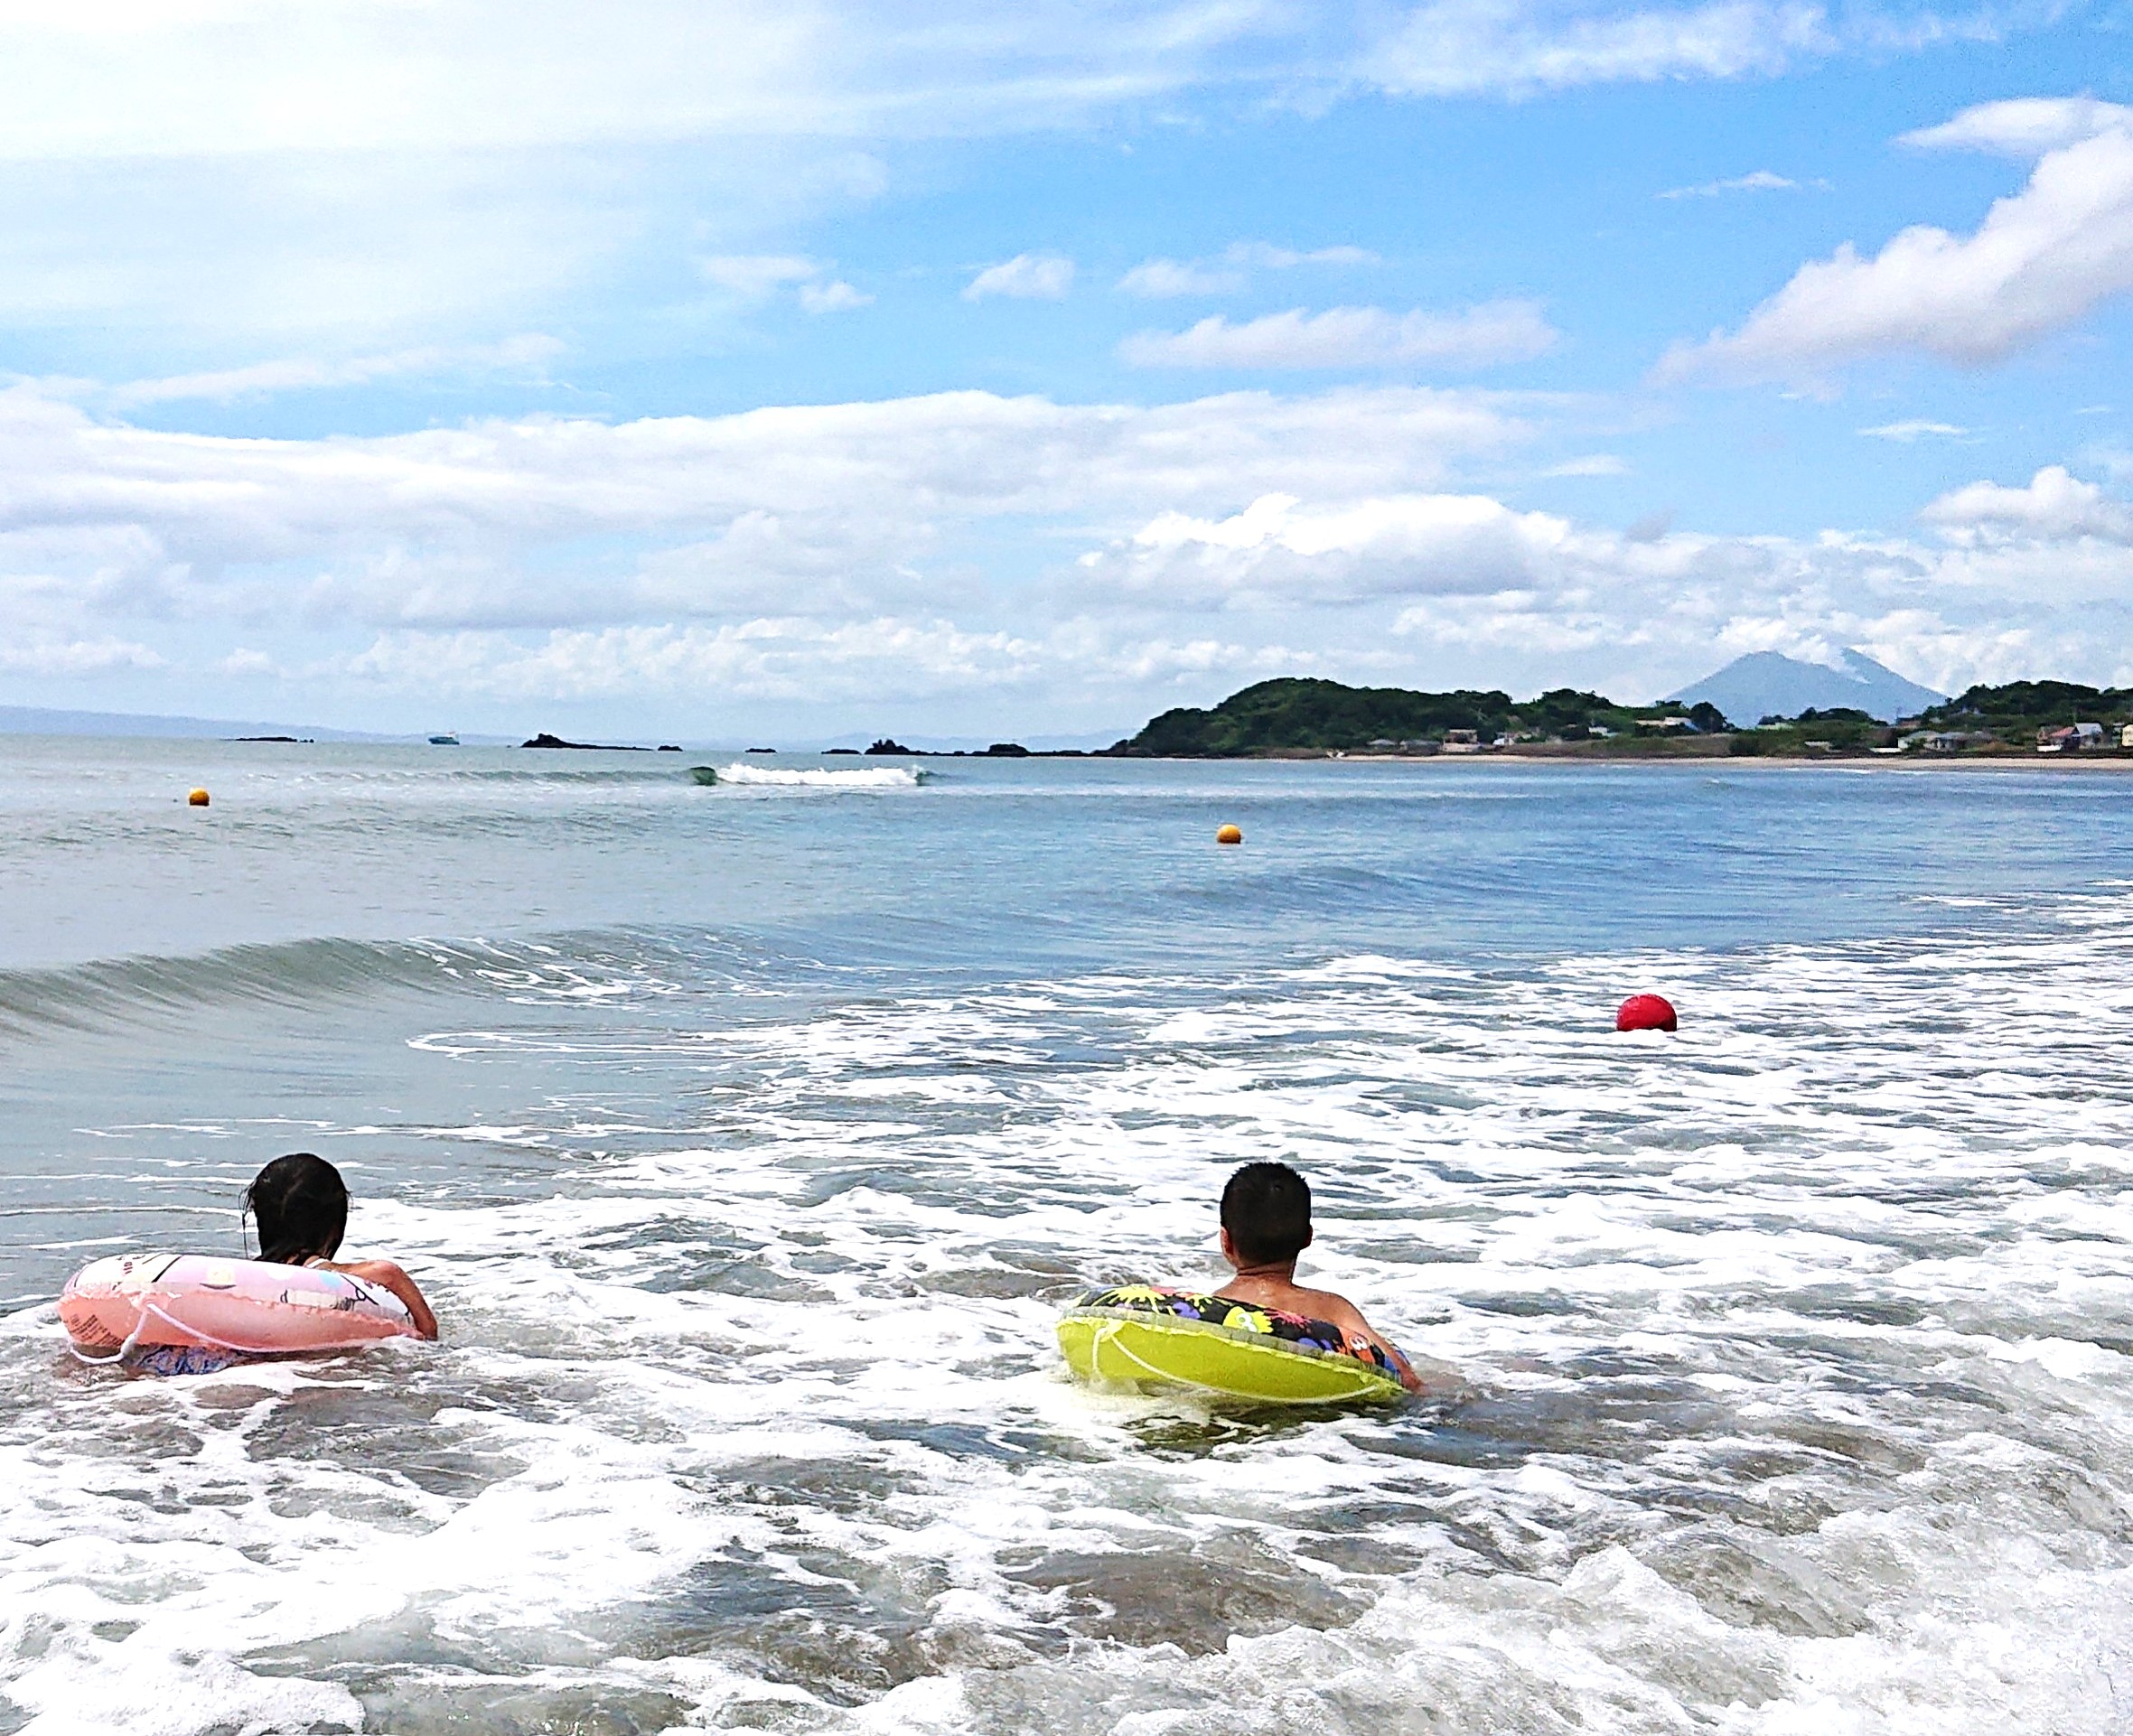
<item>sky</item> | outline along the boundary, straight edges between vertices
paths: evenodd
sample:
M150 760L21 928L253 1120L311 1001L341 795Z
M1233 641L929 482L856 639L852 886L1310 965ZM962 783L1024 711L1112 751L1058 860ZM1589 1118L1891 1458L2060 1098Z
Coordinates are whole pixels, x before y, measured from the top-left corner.
M1751 650L1829 659L1851 646L1939 690L2027 677L2133 684L2133 5L2105 4L1278 0L0 0L0 704L294 720L352 729L590 733L688 741L1097 743L1275 674L1420 687L1586 688L1646 702Z

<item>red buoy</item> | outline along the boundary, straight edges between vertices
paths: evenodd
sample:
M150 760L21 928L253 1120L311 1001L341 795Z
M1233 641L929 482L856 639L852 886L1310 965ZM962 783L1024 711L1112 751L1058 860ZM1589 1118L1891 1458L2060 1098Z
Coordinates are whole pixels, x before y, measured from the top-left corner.
M1662 996L1651 994L1633 994L1622 1003L1616 1014L1615 1028L1619 1032L1652 1030L1672 1032L1678 1029L1677 1013L1672 1004Z

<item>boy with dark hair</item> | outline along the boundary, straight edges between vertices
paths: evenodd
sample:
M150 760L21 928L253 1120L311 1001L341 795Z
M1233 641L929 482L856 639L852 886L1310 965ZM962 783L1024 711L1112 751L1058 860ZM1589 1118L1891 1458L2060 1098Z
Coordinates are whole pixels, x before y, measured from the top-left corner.
M1221 1204L1221 1247L1236 1275L1216 1296L1256 1307L1268 1308L1334 1325L1360 1347L1376 1346L1409 1392L1422 1391L1422 1382L1396 1347L1375 1332L1357 1309L1338 1293L1296 1285L1294 1274L1297 1259L1313 1240L1310 1190L1303 1177L1285 1163L1260 1162L1236 1170L1224 1189Z

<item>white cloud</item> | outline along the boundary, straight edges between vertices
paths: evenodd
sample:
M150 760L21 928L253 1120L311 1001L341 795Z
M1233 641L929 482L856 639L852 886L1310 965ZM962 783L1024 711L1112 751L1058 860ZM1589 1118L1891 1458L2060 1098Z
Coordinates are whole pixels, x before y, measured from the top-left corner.
M681 238L735 256L879 194L887 178L882 150L896 141L999 136L1090 122L1136 103L1196 88L1260 83L1293 53L1296 22L1262 5L1183 0L959 0L950 12L915 1L617 0L594 18L579 0L236 0L153 6L125 0L80 0L77 5L0 6L0 162L38 166L0 177L0 323L190 337L196 358L238 340L248 352L379 350L529 325L566 327L589 346L584 300L643 329L675 318L671 306L613 305L666 279Z
M2079 126L2092 129L2044 150L2022 191L1995 202L1978 231L1965 237L1924 225L1903 230L1869 259L1847 243L1827 260L1809 263L1731 335L1720 331L1701 345L1678 346L1661 365L1661 378L1702 374L1745 379L1810 378L1853 361L1909 350L1971 367L1992 364L2083 318L2098 305L2133 285L2133 109L2077 105ZM1910 140L1938 145L2056 138L2079 129L2058 105L2050 126L2029 107L2009 116L2009 105L1991 105Z
M1515 512L1487 496L1437 495L1373 498L1335 507L1305 507L1292 495L1269 493L1232 516L1216 520L1174 510L1158 515L1114 551L1084 558L1085 579L1146 598L1203 602L1244 595L1281 594L1319 604L1439 591L1492 593L1522 584L1571 535L1567 521L1544 514Z
M398 632L382 636L348 665L356 677L405 689L429 691L441 682L458 692L491 696L576 700L629 695L648 686L670 692L716 690L753 699L825 702L872 698L888 689L912 701L972 690L995 691L1027 681L1049 663L1041 646L1006 631L969 632L945 621L879 618L829 625L800 619L760 618L717 627L669 624L555 630L529 644L499 632Z
M333 359L285 358L227 369L131 381L107 388L88 387L89 393L117 410L172 401L198 400L225 403L290 391L356 387L390 378L507 374L538 379L545 377L545 365L563 351L562 343L543 334L523 334L491 346L427 346L382 354Z
M1263 242L1238 242L1225 249L1221 258L1231 264L1247 267L1284 270L1305 266L1353 266L1378 263L1379 256L1371 250L1346 244L1306 250L1294 249Z
M902 0L873 4L613 0L590 29L581 7L552 1L249 0L152 6L119 0L0 7L0 159L124 161L285 152L513 152L720 139L934 137L1042 130L1185 89L1317 78L1413 95L1522 94L1605 82L1731 78L1769 72L1852 45L1885 49L1995 29L1990 7L1952 23L1929 13L1897 25L1868 10L1834 25L1821 5L1780 0L1713 0L1701 5L1593 7L1554 0L1447 0L1384 15L1205 0L964 0L951 8Z
M1974 106L1940 126L1916 130L1901 136L1899 142L1920 149L1980 149L2026 162L2108 132L2125 130L2133 124L2133 109L2089 98L2008 99Z
M1973 431L1960 425L1924 419L1910 419L1857 429L1858 435L1906 444L1914 443L1923 438L1968 439Z
M229 673L313 670L317 692L375 708L465 696L461 714L548 698L705 715L706 705L783 706L809 718L903 700L988 728L1010 694L1018 727L1103 726L1286 667L1420 685L1595 685L1632 698L1667 690L1744 648L1858 644L1939 687L2040 671L2103 680L2133 673L2133 526L2124 503L2055 468L2017 489L1981 482L1933 503L1922 537L1724 537L1644 524L1624 530L1524 507L1457 480L1476 463L1495 471L1559 408L1549 401L1412 388L1349 389L1294 397L1245 392L1154 407L962 394L618 424L529 416L373 439L233 440L130 428L23 388L0 394L0 638L14 669L88 679L152 668L164 708L199 708ZM182 649L208 638L249 649L218 667Z
M1491 92L1516 97L1593 84L1732 78L1779 72L1794 61L1832 53L1838 44L1821 5L1731 0L1681 9L1633 9L1598 14L1493 0L1443 0L1411 12L1364 64L1366 74L1390 92L1444 97Z
M1214 315L1179 333L1141 332L1119 345L1120 356L1133 365L1146 367L1297 369L1381 366L1426 361L1466 368L1534 357L1551 348L1558 337L1534 302L1513 299L1480 304L1455 314L1417 311L1399 315L1374 307L1340 307L1313 316L1301 308L1235 324Z
M961 293L964 300L973 302L995 295L1023 299L1062 300L1070 292L1076 270L1071 259L1053 254L1025 253L980 270Z
M1339 495L1445 471L1465 455L1502 452L1528 433L1514 406L1481 396L1399 387L1286 398L1248 392L1156 407L1064 405L976 393L611 424L538 417L374 438L307 442L218 439L105 424L27 388L0 394L0 584L15 573L98 609L416 625L567 625L773 611L857 611L887 594L944 587L950 574L905 577L912 564L937 561L944 537L983 520L1056 516L1109 524L1172 504L1198 507L1277 485Z
M1631 473L1631 466L1618 455L1607 453L1593 453L1572 458L1550 466L1544 473L1549 477L1568 478L1623 476Z
M1543 0L1427 6L1382 33L1380 14L1247 0L959 0L953 5L843 0L614 0L593 27L575 0L232 0L153 6L125 0L29 5L0 6L0 161L38 166L0 181L0 323L185 336L199 346L185 367L239 332L246 353L379 352L493 331L549 325L594 348L581 301L603 299L617 322L672 308L612 307L619 296L665 280L681 236L725 258L777 258L784 238L883 191L898 142L1018 135L1096 122L1133 108L1285 94L1322 101L1371 87L1415 93L1536 90L1612 79L1722 76L1818 50L1820 13L1773 3L1602 11Z
M1663 692L1745 650L1770 649L1824 657L1852 644L1943 690L2044 672L2110 681L2133 673L2123 625L2133 612L2133 514L2049 471L2030 490L1962 490L1930 515L1944 541L1866 537L1830 530L1808 538L1610 529L1471 494L1394 495L1316 505L1274 494L1224 518L1166 512L1085 558L1079 572L1084 594L1115 612L1123 605L1218 611L1234 620L1316 622L1321 646L1402 645L1424 661L1452 657L1464 679L1528 688L1569 681L1623 695Z
M872 304L874 297L858 290L847 281L834 280L826 284L809 283L801 285L798 293L800 303L806 312L817 314L854 310Z
M1150 299L1223 294L1242 290L1249 280L1243 271L1233 268L1220 268L1165 258L1153 258L1131 268L1119 278L1117 287L1121 292Z
M76 677L108 674L119 669L154 669L163 667L164 659L146 645L107 637L91 639L36 639L0 644L0 671L31 677Z
M1801 183L1768 170L1757 170L1740 176L1663 191L1654 196L1663 201L1713 197L1734 191L1798 191Z
M785 288L794 288L799 305L809 313L818 314L853 310L872 304L874 298L846 281L831 276L832 266L804 256L785 254L712 256L698 261L699 269L708 280L731 293L744 304L758 305L769 302Z
M1252 269L1288 270L1301 266L1347 266L1375 263L1379 256L1366 249L1346 245L1304 251L1258 242L1233 243L1212 259L1184 261L1154 257L1127 271L1115 286L1120 291L1150 299L1236 293L1248 285Z
M949 23L936 6L732 0L710 9L686 0L613 0L592 27L581 7L549 0L435 0L418 5L364 0L230 0L230 4L148 6L115 0L78 0L67 6L13 5L0 10L0 157L42 161L283 151L507 150L706 137L926 135L1035 128L1230 71L1238 51L1277 53L1288 23L1256 6L966 0Z
M2100 486L2074 478L2063 466L2041 468L2025 487L2013 488L1980 481L1946 493L1926 508L1920 517L1952 541L1969 546L1998 542L2051 542L2089 538L2133 546L2133 506L2105 495Z
M710 256L699 261L699 268L707 280L750 302L768 300L780 288L816 278L824 268L815 261L803 256L783 254Z

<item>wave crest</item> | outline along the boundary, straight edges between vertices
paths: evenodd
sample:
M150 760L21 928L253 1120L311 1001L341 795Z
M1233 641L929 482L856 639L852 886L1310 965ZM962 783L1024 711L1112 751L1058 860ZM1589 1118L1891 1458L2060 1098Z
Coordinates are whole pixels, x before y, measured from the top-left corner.
M896 766L846 770L769 767L736 762L718 770L719 782L737 785L853 790L912 789L926 781L929 774L922 769Z

